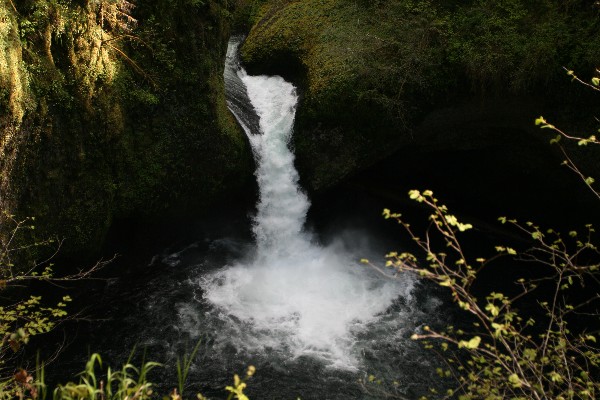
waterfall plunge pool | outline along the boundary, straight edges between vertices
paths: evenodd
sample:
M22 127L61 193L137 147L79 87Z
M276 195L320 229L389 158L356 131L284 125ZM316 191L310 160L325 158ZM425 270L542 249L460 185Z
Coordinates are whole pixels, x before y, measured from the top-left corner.
M292 134L297 97L293 86L279 77L248 76L237 61L237 39L230 42L225 76L229 107L246 131L256 158L259 201L239 233L225 236L209 235L188 245L167 249L154 256L141 275L111 280L99 295L96 314L107 319L84 326L61 362L62 370L80 371L83 367L81 357L86 351L99 352L114 366L125 361L132 348L144 349L145 357L172 367L156 370L152 378L158 383L157 391L167 393L176 385L175 361L200 341L200 351L190 370L187 393L200 392L211 398L226 398L223 387L230 384L234 373L242 373L248 365L258 368L246 391L251 399L320 399L385 398L392 395L416 399L438 383L435 356L409 338L422 324L443 321L440 301L412 277L386 278L358 261L364 257L383 265L388 242L381 240L381 234L352 221L353 215L344 214L344 227L334 224L326 228L328 234L308 229L306 220L310 202L298 184L298 177L288 145ZM380 384L367 383L372 375ZM235 223L225 217L222 224ZM382 208L373 208L375 216ZM357 208L355 216L365 212Z

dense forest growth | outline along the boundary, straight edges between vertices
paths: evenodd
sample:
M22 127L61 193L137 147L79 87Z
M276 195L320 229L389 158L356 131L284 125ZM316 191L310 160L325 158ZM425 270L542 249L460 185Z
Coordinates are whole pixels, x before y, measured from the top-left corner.
M47 265L33 274L31 260L50 255L47 238L56 236L61 244L60 256L73 263L99 259L111 228L123 221L161 226L163 222L209 214L212 206L227 198L254 198L252 151L243 132L227 109L224 92L223 69L228 38L234 33L245 35L240 58L250 74L278 74L296 84L300 96L292 140L300 178L310 195L330 192L348 181L393 200L405 194L404 188L389 188L409 173L397 165L453 171L452 164L476 153L481 161L499 165L498 176L510 170L521 177L511 190L486 191L476 178L466 183L481 206L519 204L521 216L530 212L561 224L572 220L592 222L600 213L589 176L600 178L597 150L568 141L564 146L585 180L559 166L564 156L533 123L540 114L574 136L584 138L597 131L598 94L573 79L576 74L585 82L598 78L600 47L600 6L596 0L465 0L454 2L423 0L0 0L0 269L0 291L11 290L7 299L0 306L3 340L0 351L0 378L6 378L7 395L39 396L43 371L19 370L18 357L31 336L48 332L65 317L69 295L49 306L25 290L12 291L15 281L62 276ZM145 372L119 396L152 397ZM88 362L86 398L106 395L93 375L98 355ZM59 388L57 398L76 398L80 386L73 384ZM414 198L431 205L443 222L448 211L436 209L431 192ZM417 264L409 264L393 255L396 269L423 272ZM229 392L243 400L245 381L237 377ZM554 199L537 189L549 184L559 193ZM570 209L564 216L551 214L549 204ZM453 236L461 225L456 221L440 233ZM509 390L525 383L520 377L504 382ZM470 294L460 299L475 308L478 300ZM115 376L115 387L128 378L125 372ZM486 312L480 309L483 321L497 323ZM588 340L595 363L598 349ZM78 280L88 271L67 277ZM465 197L457 185L456 197ZM465 340L461 347L477 346ZM141 371L156 367L150 362Z

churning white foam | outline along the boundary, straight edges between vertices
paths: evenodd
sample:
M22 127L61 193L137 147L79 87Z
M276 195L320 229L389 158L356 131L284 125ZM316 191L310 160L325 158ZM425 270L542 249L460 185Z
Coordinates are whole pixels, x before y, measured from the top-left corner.
M261 135L248 132L257 162L256 176L259 185L260 195L253 227L257 247L248 262L228 266L201 278L203 297L212 307L213 313L225 322L227 332L222 332L230 343L252 352L275 351L293 358L305 355L317 356L334 366L352 368L357 367L358 359L352 348L355 335L379 318L399 296L409 294L411 284L385 278L358 263L357 258L368 256L357 249L349 249L338 243L327 247L319 246L303 228L310 201L298 186L298 174L294 167L294 157L288 146L291 137L297 100L295 87L280 77L249 76L240 68L238 75L247 87L248 96L260 119Z

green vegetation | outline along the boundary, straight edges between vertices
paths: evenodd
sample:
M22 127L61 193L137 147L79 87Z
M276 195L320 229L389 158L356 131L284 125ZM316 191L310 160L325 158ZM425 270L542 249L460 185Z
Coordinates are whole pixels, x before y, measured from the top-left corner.
M0 307L0 336L3 340L0 344L0 380L5 379L7 373L11 373L14 366L10 364L21 347L29 342L30 337L48 332L67 315L65 310L67 303L71 301L70 296L65 296L54 306L49 306L44 304L41 297L27 293L20 293L18 287L30 281L37 280L53 280L53 265L48 261L34 264L25 268L17 268L14 261L20 259L21 254L30 248L47 247L53 244L52 240L25 243L23 237L27 232L35 229L34 220L30 218L17 220L11 215L5 214L5 219L11 222L11 226L6 240L0 241L0 290L5 298Z
M450 4L440 1L357 1L339 0L266 1L254 19L255 23L242 49L242 56L249 70L281 74L296 81L303 95L298 112L295 145L299 169L310 189L324 188L390 154L401 146L420 140L412 131L431 110L457 105L475 98L477 102L487 98L507 99L532 96L554 86L556 93L569 90L561 76L561 65L587 73L593 71L600 49L598 11L593 2L517 1L466 1ZM552 103L547 97L539 105Z
M0 398L65 399L140 399L156 397L149 375L159 364L144 361L138 368L129 361L118 371L103 368L99 354L92 355L77 383L71 382L49 390L44 383L44 364L38 361L35 370L18 369L17 359L32 337L49 332L67 317L68 294L48 301L19 286L27 283L83 279L102 265L74 275L57 275L51 261L34 262L60 241L38 240L52 232L65 238L66 255L98 251L110 226L119 218L146 220L183 215L201 210L252 179L252 156L245 139L226 107L221 74L226 43L233 26L252 28L241 52L250 72L279 73L297 82L302 94L294 140L301 174L312 189L325 188L415 140L412 130L428 112L471 98L533 96L549 88L562 93L561 66L587 74L597 66L600 43L597 1L467 0L451 4L439 1L253 0L93 0L0 0L0 208L12 211L0 215L0 337ZM472 319L469 328L425 329L414 336L445 356L449 366L438 371L442 378L454 378L455 387L438 396L493 399L596 398L600 396L599 334L574 321L580 310L599 317L593 306L599 295L579 301L577 294L599 282L599 255L592 226L564 235L529 222L500 219L530 239L531 249L497 246L498 255L531 261L546 268L540 276L519 279L509 295L497 289L479 296L477 282L482 270L497 260L467 256L459 237L473 227L459 220L429 192L411 191L410 197L431 209L431 229L420 236L397 214L386 211L385 216L401 223L424 253L425 261L410 253L390 253L388 267L418 274L448 289L454 302ZM540 117L536 123L553 133L567 164L599 199L592 173L582 172L570 154L573 144L592 147L600 143L595 135L573 136ZM169 395L172 400L182 399L194 352L176 361L177 387ZM233 384L224 388L230 398L245 399L246 382L255 372L251 366L244 377L235 376ZM39 215L41 229L34 229L33 219L16 220L14 215ZM520 309L526 300L540 308L532 314ZM598 91L600 79L595 77L587 85ZM443 249L438 247L431 233L437 234ZM575 98L576 109L586 98Z
M33 399L78 400L91 399L124 400L156 398L149 375L152 370L163 365L142 360L140 368L131 363L135 348L120 370L114 371L109 367L103 368L100 354L92 354L86 364L84 371L80 373L78 381L57 385L53 390L47 387L45 380L45 363L37 356L35 368L29 370L23 367L28 361L23 352L32 337L46 334L68 318L66 307L72 300L69 295L62 295L54 304L49 300L33 294L31 282L62 283L85 279L95 274L107 262L101 262L88 269L83 269L71 275L57 275L54 271L53 259L60 249L60 244L53 239L37 241L30 235L35 229L35 218L16 219L13 215L5 213L4 217L11 225L5 240L0 240L0 292L2 299L0 306L0 399ZM200 347L200 340L190 354L185 354L182 359L177 360L176 368L178 380L177 386L168 397L172 400L182 400L190 369ZM229 393L228 399L249 399L244 393L246 381L254 375L256 369L250 365L243 380L236 374L232 385L223 389ZM17 264L29 262L31 249L45 249L34 254L52 254L46 259L23 267ZM200 393L193 397L200 400L206 399Z
M183 397L184 390L184 386L188 376L191 365L195 358L201 343L200 339L193 350L191 354L184 354L182 361L178 358L176 363L177 371L178 383L179 395Z
M102 398L118 400L125 399L149 399L152 395L152 384L149 380L148 374L155 368L161 366L153 362L143 362L140 368L135 367L129 361L123 365L120 371L112 371L110 367L107 368L105 380L100 378L96 369L97 366L102 368L102 361L100 355L94 353L86 364L85 370L81 373L80 378L78 383L70 382L64 385L60 385L53 391L53 399L70 400L77 400ZM39 397L44 400L44 395ZM42 381L39 386L43 385Z
M591 224L586 225L583 232L572 230L566 235L530 222L522 223L502 216L499 221L510 226L530 240L530 248L521 251L505 245L495 246L497 254L490 258L470 257L462 244L461 234L474 228L471 224L461 222L428 191L411 190L410 198L424 205L430 212L430 227L422 234L416 233L401 215L387 209L382 213L386 219L393 219L402 225L426 259L421 259L409 252L388 254L386 266L401 272L414 273L449 290L453 302L469 316L470 326L450 326L438 331L427 326L411 337L424 342L426 348L434 349L445 358L447 367L436 370L441 378L452 379L457 383L443 394L432 389L432 395L445 398L456 396L461 400L478 399L596 399L600 394L599 304L600 300L600 249L596 243L595 230ZM483 269L497 268L498 256L507 256L518 262L528 263L528 271L519 270L513 278L515 286L506 288L496 282L489 293L478 287ZM600 192L593 187L594 178L584 175L570 157L560 140L575 141L579 146L600 145L594 134L584 137L571 136L540 117L534 123L557 134L551 142L559 145L565 159L564 164L582 179L584 184L600 199ZM600 79L596 76L587 84L568 70L573 79L596 91L600 91Z
M562 130L548 122L542 116L534 122L543 129L548 129L556 135L549 143L557 145L565 159L562 164L566 166L580 178L596 197L600 200L600 192L592 186L596 181L594 177L584 174L569 154L570 152L566 147L576 141L578 147L593 145L591 146L600 145L600 141L595 134L584 137L573 136L566 133ZM587 83L576 76L572 70L568 70L567 73L575 81L597 92L600 92L600 70L596 69L596 75L591 79L591 83ZM568 141L566 145L561 144L564 140Z
M533 244L531 248L522 252L506 246L496 246L497 253L531 263L544 269L535 273L535 278L517 278L510 295L495 290L482 296L476 289L480 272L498 257L474 258L468 256L461 243L460 234L473 228L470 224L463 224L428 191L420 192L415 190L410 193L411 198L427 206L431 211L431 229L422 235L416 233L399 215L384 209L384 217L395 219L404 227L427 259L421 260L411 253L389 253L387 266L402 272L412 272L449 289L453 302L471 317L472 326L456 328L451 326L439 331L426 326L421 333L413 335L413 339L422 340L426 348L435 349L446 359L447 368L437 369L441 378L453 379L458 383L444 394L433 391L433 396L446 398L456 395L461 399L596 399L600 390L600 348L597 342L598 332L596 327L589 328L580 318L598 319L597 303L600 299L594 290L600 276L599 251L593 240L594 230L589 224L583 232L570 231L567 239L553 229L544 229L529 222L520 225L516 220L499 219L532 238ZM582 300L573 300L581 290L591 292ZM533 305L539 306L539 312L531 309Z
M131 218L143 221L176 217L183 213L199 213L208 205L245 185L252 177L252 156L243 134L226 108L222 78L222 67L235 3L224 0L198 1L143 1L107 0L95 1L33 0L19 1L1 0L0 8L0 206L16 215L38 215L40 230L65 238L62 255L91 255L102 246L107 231L117 218Z
M150 378L150 374L153 369L164 367L160 364L150 361L143 361L140 367L133 365L130 360L123 365L120 370L114 371L109 367L103 369L100 354L92 354L86 364L84 370L80 373L78 382L69 382L63 385L59 385L51 391L47 386L44 380L44 365L38 365L33 376L24 370L20 370L10 381L0 383L0 399L20 399L45 400L50 398L49 393L53 400L94 400L98 399L113 400L140 400L160 398L154 391L154 384ZM247 380L253 376L256 370L253 366L249 366L244 378L234 375L233 385L225 387L225 391L229 393L227 399L249 400L244 393ZM169 395L161 398L172 400L183 400L181 393L174 389ZM208 400L199 392L194 398L198 400Z
M53 400L94 400L98 399L113 400L142 400L160 398L154 391L154 384L150 378L150 374L153 369L164 367L158 363L142 361L141 367L137 367L129 360L122 366L120 370L114 371L109 367L103 369L101 356L97 354L92 354L87 362L84 371L80 372L78 382L69 382L58 386L51 391L47 386L44 380L44 365L38 365L33 376L24 370L20 370L10 381L0 383L0 399L20 399L45 400L50 398L49 393ZM224 391L229 392L227 400L237 399L242 400L250 399L243 393L248 381L255 373L254 366L249 366L243 379L234 374L234 381L232 386L227 386ZM169 395L161 398L173 400L183 400L181 393L174 389ZM193 398L200 400L207 400L203 395L198 393Z
M4 212L4 219L10 226L2 226L8 233L0 241L0 292L1 296L0 309L0 398L13 398L19 385L29 385L31 390L37 390L37 386L31 383L26 372L19 367L23 361L23 347L27 345L32 337L48 333L67 318L67 306L72 300L68 294L53 293L50 300L34 293L32 283L64 283L87 278L101 268L106 263L98 263L92 267L69 275L57 275L54 271L53 259L61 246L54 239L36 240L32 234L35 230L34 218L17 219L12 215ZM39 261L30 262L32 253L38 256L46 254L51 255ZM39 361L35 379L43 379Z

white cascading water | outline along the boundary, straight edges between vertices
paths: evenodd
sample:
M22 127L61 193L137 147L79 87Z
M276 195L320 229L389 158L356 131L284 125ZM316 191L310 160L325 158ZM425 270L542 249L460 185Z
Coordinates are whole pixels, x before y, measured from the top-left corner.
M298 98L294 86L278 76L249 76L242 68L236 67L235 73L247 89L247 95L259 118L260 134L253 134L241 115L235 115L246 130L255 154L257 165L256 175L260 192L253 228L256 242L255 252L248 262L227 266L203 278L201 283L204 298L224 321L229 332L221 332L237 348L258 353L266 349L274 350L293 358L305 355L315 356L336 367L356 368L360 362L352 347L355 336L378 319L399 296L409 294L412 285L382 277L357 262L364 254L353 254L342 246L334 245L324 247L316 244L310 235L303 228L310 203L298 184L298 174L294 167L294 157L288 146L292 133L296 106ZM235 47L229 51L229 58L237 51Z

